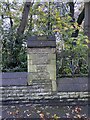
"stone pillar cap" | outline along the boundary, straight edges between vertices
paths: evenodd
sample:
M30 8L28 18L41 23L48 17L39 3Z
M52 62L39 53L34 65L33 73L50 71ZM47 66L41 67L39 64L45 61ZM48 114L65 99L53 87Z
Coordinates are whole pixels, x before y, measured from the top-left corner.
M28 38L27 43L27 47L30 48L39 48L48 47L55 48L56 46L56 40L55 36L32 36Z

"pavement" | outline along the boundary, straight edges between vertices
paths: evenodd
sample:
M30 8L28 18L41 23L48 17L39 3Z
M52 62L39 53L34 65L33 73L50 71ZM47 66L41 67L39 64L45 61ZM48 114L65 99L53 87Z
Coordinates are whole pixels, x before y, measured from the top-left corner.
M88 116L88 106L56 106L58 105L50 106L45 105L41 106L43 105L29 104L19 104L17 105L8 105L0 106L0 108L2 111L2 116L0 116L2 120L3 118L3 120L6 119L4 120L8 119L12 119L12 120L17 118L21 119L19 118L29 118L30 120L33 119L40 119L42 116L43 114L44 118L50 118L48 119L54 118L58 116L60 118L72 118L77 117L75 118L82 117L87 118ZM77 107L80 110L76 111Z

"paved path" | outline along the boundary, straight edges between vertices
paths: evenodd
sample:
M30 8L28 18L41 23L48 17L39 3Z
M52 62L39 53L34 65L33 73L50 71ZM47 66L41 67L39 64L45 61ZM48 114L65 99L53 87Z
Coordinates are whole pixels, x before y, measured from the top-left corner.
M36 105L28 104L24 104L22 105L12 105L2 106L2 118L34 118L32 119L40 118L41 114L43 113L46 118L53 118L55 115L55 113L58 117L63 118L69 118L67 117L73 118L79 114L79 115L83 117L87 117L88 115L88 109L87 107L89 106L79 106L80 110L80 111L78 114L76 110L77 106L67 106L61 107L63 106L56 106L58 105L54 106L45 106L47 105L43 106L45 105L42 106L38 105L40 106Z

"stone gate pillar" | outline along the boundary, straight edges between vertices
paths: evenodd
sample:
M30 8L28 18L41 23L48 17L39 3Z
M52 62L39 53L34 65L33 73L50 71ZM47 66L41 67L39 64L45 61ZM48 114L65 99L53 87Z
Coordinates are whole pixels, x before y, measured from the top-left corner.
M28 83L29 85L33 83L32 82L35 80L40 81L50 80L52 85L52 91L56 91L56 42L55 37L51 36L47 37L48 36L33 36L29 38L27 43L28 51L28 74L29 72L28 77Z
M88 45L88 94L90 94L90 1L88 2L86 2L85 5L85 32L88 37L89 42ZM88 118L90 118L90 104L88 104L88 114ZM89 103L90 99L89 97L88 99L88 103Z
M85 5L85 32L89 39L90 41L90 2L86 2Z
M88 89L90 93L90 2L86 2L85 5L85 33L88 37L89 42L88 43L88 72L89 70L88 75L88 79L89 77L88 84Z

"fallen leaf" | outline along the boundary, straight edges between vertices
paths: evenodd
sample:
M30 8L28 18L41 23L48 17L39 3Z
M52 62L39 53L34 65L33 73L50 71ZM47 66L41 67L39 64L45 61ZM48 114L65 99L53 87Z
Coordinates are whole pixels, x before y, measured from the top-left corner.
M32 115L31 114L27 114L28 117Z
M80 116L78 113L77 118L81 118L81 114Z
M41 119L44 120L45 120L44 114L42 113L39 114Z
M16 110L16 114L20 113L19 112L19 110Z
M37 113L40 113L42 111L37 110Z
M76 107L75 110L76 113L80 113L81 109L80 107Z

